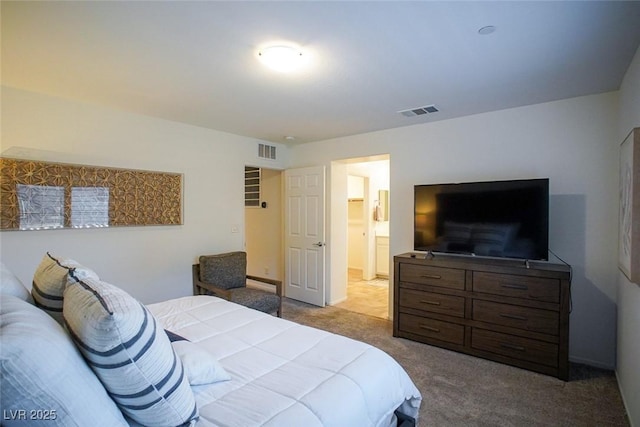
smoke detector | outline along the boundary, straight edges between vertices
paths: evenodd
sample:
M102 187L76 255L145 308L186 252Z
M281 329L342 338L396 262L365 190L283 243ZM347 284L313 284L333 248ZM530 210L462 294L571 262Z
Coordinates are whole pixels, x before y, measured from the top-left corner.
M401 114L406 117L413 117L428 114L435 113L439 111L435 105L429 105L427 106L413 108L405 110L397 111Z

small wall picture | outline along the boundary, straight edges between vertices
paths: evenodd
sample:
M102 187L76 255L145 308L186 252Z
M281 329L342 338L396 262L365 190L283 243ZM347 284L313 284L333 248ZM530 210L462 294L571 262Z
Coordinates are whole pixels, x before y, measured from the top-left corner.
M634 128L622 143L620 149L619 212L619 267L631 282L640 283L640 128Z

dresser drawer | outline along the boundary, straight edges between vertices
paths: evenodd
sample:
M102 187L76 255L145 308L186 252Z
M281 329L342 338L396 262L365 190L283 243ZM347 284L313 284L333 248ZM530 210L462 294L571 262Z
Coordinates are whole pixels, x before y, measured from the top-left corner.
M464 326L460 325L403 313L399 313L399 330L411 333L425 337L460 345L464 344Z
M502 325L530 331L554 335L558 335L559 331L559 316L558 312L540 309L498 303L480 300L473 300L473 319L479 321Z
M461 297L428 292L410 289L400 288L400 306L403 307L416 309L436 313L459 317L464 317L464 310L465 298Z
M559 280L546 278L512 275L496 273L482 272L473 272L473 291L512 297L529 299L547 302L558 303L560 296L560 287Z
M400 281L443 287L453 289L464 290L465 286L465 270L407 264L401 264L400 269Z
M477 328L472 328L472 334L471 344L474 349L486 351L497 354L553 367L558 367L558 346L550 343L529 339Z

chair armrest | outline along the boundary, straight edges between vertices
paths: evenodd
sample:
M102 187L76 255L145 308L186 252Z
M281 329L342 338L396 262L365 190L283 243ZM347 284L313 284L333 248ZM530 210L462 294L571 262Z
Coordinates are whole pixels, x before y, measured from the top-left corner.
M247 279L248 279L265 283L273 285L276 287L276 293L278 296L282 296L282 282L279 280L272 279L260 277L259 276L247 275Z

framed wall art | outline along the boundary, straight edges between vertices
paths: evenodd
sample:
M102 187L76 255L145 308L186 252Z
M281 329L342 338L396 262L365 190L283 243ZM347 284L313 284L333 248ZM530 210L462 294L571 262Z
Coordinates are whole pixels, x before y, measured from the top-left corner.
M640 128L634 128L624 140L620 146L619 213L619 266L630 281L640 284Z
M119 226L164 225L182 225L182 174L92 166L55 163L7 158L0 158L0 230L36 230L66 228L95 228Z

